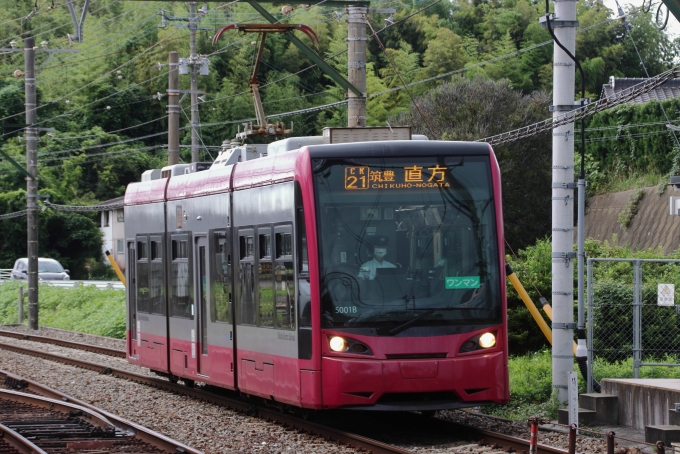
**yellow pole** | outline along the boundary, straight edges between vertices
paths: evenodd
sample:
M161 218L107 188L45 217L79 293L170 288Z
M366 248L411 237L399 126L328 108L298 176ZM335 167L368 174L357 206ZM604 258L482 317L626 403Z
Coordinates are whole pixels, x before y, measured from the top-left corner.
M553 317L552 316L552 308L545 298L540 298L540 303L541 301L543 311L544 311L551 321L552 321ZM577 345L575 341L573 343L573 350L575 357L576 355L576 351Z
M529 296L509 264L506 264L506 273L508 278L535 320L541 330L552 346L552 332Z
M123 284L125 286L126 286L126 282L125 277L119 268L109 251L105 251L106 255L112 266L118 277Z

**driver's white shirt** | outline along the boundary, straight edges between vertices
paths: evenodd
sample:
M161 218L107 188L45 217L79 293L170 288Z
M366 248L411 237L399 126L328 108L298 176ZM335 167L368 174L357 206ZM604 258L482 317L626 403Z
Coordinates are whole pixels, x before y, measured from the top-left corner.
M361 265L358 276L360 278L372 280L375 279L376 273L376 268L395 268L397 266L385 260L379 262L373 258L372 260L368 261Z

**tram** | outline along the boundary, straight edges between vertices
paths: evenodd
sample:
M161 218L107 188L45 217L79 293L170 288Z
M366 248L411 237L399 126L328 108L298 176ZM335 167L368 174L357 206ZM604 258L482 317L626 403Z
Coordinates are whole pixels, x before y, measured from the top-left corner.
M266 146L242 145L225 149L213 163L170 166L146 172L141 182L128 185L125 196L127 307L127 357L130 362L191 386L198 382L228 389L281 406L314 409L412 410L427 411L503 403L509 400L507 333L500 172L492 147L483 143L413 140L408 127L406 140L385 140L384 128L362 128L359 139L353 128L335 128L344 134L280 140Z

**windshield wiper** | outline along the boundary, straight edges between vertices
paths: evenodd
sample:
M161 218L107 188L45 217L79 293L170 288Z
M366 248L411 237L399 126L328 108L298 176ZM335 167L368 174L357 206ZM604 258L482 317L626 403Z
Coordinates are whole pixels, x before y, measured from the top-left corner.
M437 311L439 309L430 309L424 312L402 324L392 329L387 333L392 336L393 336L403 331L408 328L416 322L421 319Z

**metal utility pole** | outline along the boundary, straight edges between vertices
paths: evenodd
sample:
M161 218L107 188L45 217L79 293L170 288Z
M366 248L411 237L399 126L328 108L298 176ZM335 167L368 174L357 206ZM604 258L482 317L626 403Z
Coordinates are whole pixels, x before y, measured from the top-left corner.
M85 0L80 20L77 19L76 14L73 3L73 0L67 0L67 6L69 10L72 20L74 24L75 34L73 35L67 34L69 41L72 42L82 43L84 39L83 36L83 26L86 16L90 0Z
M36 124L37 120L35 56L35 40L32 36L24 40L25 72L25 110L26 128L25 132L26 146L26 166L31 178L26 177L27 185L27 242L28 278L29 329L38 330L38 258L39 254L38 241L38 208L37 204L38 192L37 145L38 136Z
M362 93L358 95L352 91L348 91L348 127L366 127L366 48L367 44L366 29L366 16L368 12L368 8L364 6L349 6L348 9L348 74L348 81Z
M168 100L167 106L168 120L168 165L173 165L178 164L179 160L179 67L179 57L178 52L174 51L169 53L169 80L167 92Z
M191 85L190 84L191 105L191 162L199 162L199 138L197 129L199 124L198 95L197 72L197 64L199 64L196 52L196 32L197 28L196 19L196 2L190 2L190 15L189 19L190 39L190 67Z
M576 327L573 315L574 295L573 260L577 254L573 252L574 200L574 190L577 186L574 180L574 122L553 129L552 230L552 289L553 311L552 383L560 402L566 402L568 398L568 373L573 371L573 331ZM553 105L549 108L553 113L553 118L563 116L565 112L575 109L575 65L568 55L555 43L553 62ZM554 2L555 8L554 18L550 17L550 24L555 36L563 46L575 56L575 27L579 24L576 20L576 0L562 0ZM547 28L547 18L543 17L540 21L543 26Z

